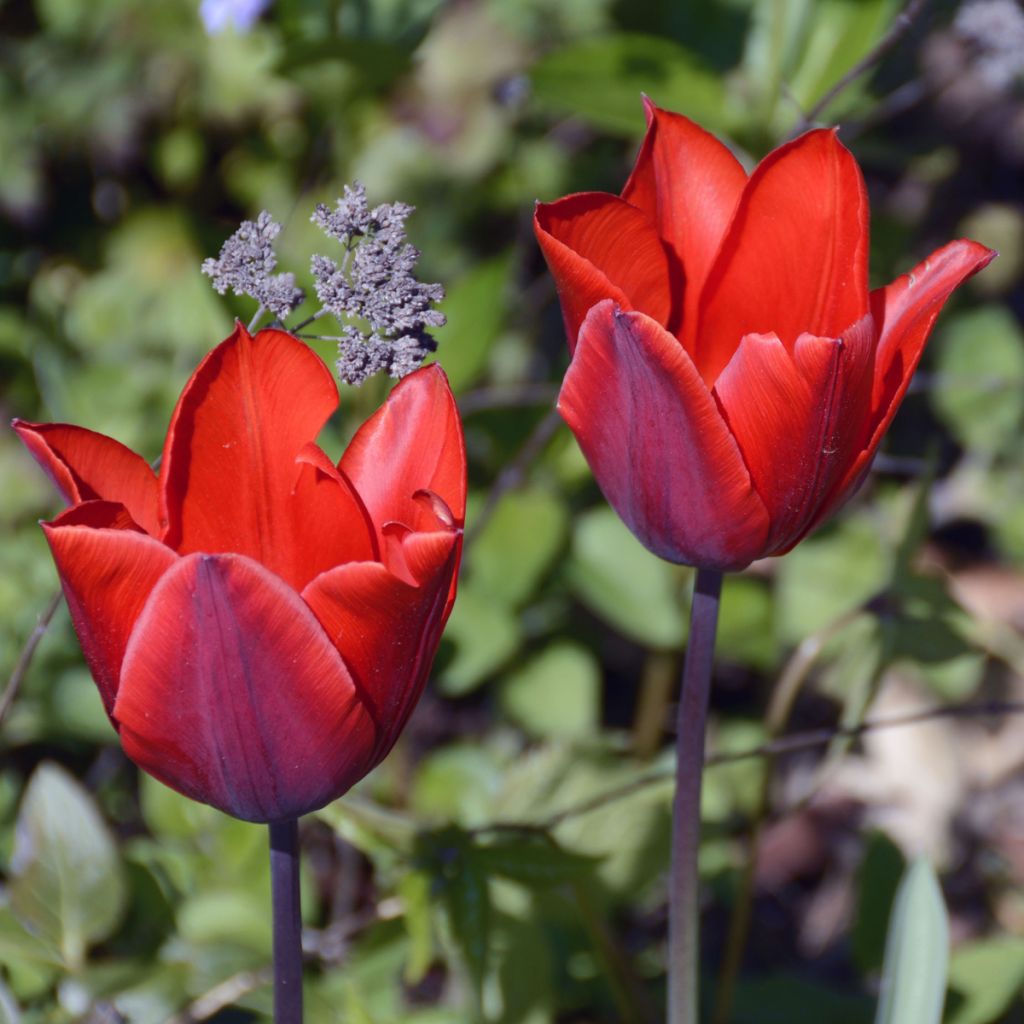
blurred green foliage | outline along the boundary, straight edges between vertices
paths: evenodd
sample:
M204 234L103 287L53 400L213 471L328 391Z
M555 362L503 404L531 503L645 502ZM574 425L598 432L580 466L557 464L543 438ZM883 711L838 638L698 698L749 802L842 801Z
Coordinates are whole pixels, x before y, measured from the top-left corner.
M266 208L284 224L278 256L309 290L308 255L324 245L307 216L358 177L374 202L408 200L425 278L448 285L439 355L463 404L473 493L462 588L427 697L391 758L353 794L304 822L308 1019L313 1023L655 1021L661 1012L671 767L666 726L685 635L690 574L646 553L605 505L569 432L544 427L567 359L553 289L531 238L532 202L575 190L621 188L643 129L641 92L727 136L747 166L803 125L803 115L885 36L899 8L895 0L710 0L690 5L661 0L276 0L249 33L206 34L193 0L8 0L0 5L0 402L6 416L80 422L155 457L175 398L198 358L252 311L243 300L217 298L198 269L242 219ZM1000 247L1003 257L948 310L874 474L851 507L792 553L726 582L710 745L713 756L743 755L778 731L767 715L780 679L796 680L783 717L790 729L856 727L896 686L920 705L1022 696L1024 597L1024 334L1024 203L1020 165L961 93L983 58L957 39L946 2L823 111L863 162L873 206L873 283L880 284L959 232ZM195 805L137 773L119 751L62 609L45 635L0 732L0 1022L105 1021L112 1006L129 1022L270 1020L268 885L264 831ZM946 818L912 816L949 787L930 761L905 765L846 737L779 761L755 880L751 939L735 994L733 1024L873 1020L885 931L904 858L926 850L945 868L956 946L950 962L946 1024L1022 1020L1022 744L1010 721L944 733L934 756L961 780ZM58 510L57 498L10 432L0 433L0 662L7 677L57 582L36 521ZM705 793L705 991L713 994L768 762L752 756L709 768ZM323 442L334 452L383 395L383 383L347 395ZM1020 82L981 99L1008 124L1022 124ZM958 88L940 73L960 53ZM892 940L919 954L914 930Z

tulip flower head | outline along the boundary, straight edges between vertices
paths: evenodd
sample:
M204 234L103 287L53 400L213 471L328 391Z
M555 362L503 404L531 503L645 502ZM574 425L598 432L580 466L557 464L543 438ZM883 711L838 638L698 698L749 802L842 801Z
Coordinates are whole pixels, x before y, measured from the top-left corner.
M784 554L855 492L904 396L933 325L950 293L996 254L969 239L951 242L884 289L868 290L868 201L858 164L831 130L813 130L769 153L749 177L724 144L683 116L645 102L649 128L623 194L579 193L536 207L535 233L556 282L572 358L557 403L610 503L646 547L670 561L716 570L736 570L763 556Z
M239 324L231 336L206 356L185 387L171 420L157 476L142 458L113 439L78 426L14 422L19 436L71 505L44 528L83 651L124 751L142 768L174 789L245 820L282 822L323 806L349 789L389 752L422 691L455 591L465 505L465 458L459 417L443 372L435 365L410 373L358 432L336 465L316 443L318 433L337 405L338 390L327 367L309 347L281 330L264 330L253 336Z

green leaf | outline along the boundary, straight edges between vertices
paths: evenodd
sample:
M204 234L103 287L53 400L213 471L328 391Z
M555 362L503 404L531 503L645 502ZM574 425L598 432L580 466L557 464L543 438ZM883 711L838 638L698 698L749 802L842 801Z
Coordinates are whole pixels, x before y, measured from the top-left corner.
M506 713L531 734L542 737L584 737L593 733L599 725L601 676L599 663L588 650L573 643L555 642L533 657L504 680L500 694L501 703Z
M931 866L925 860L918 860L908 868L897 892L887 940L880 999L874 1024L940 1024L944 1002L949 952L949 931L947 915L940 888Z
M965 447L987 454L1010 450L1019 443L1021 425L1024 420L1024 334L1011 312L1001 305L989 305L945 320L935 346L937 350L936 379L933 400L939 415Z
M568 526L568 514L563 501L548 492L538 488L512 490L505 494L467 555L469 578L472 584L496 600L511 607L519 607L531 597L563 545Z
M467 858L461 857L444 890L444 902L453 935L463 957L473 984L477 1002L481 1001L483 981L487 971L490 912L490 903L486 876L480 867Z
M881 968L887 927L887 919L893 906L905 865L904 859L898 847L884 833L874 833L868 839L867 849L858 873L858 894L856 916L852 932L851 943L855 959L862 971L873 971Z
M491 348L501 329L505 316L505 291L508 285L510 258L506 255L477 265L450 288L441 308L448 319L446 325L434 331L439 347L437 360L443 367L454 391L458 392L476 380L486 366Z
M591 873L598 862L598 858L581 855L564 849L548 836L537 834L524 834L500 838L474 849L474 861L487 873L501 876L532 887L542 887L574 882Z
M544 57L533 67L532 78L534 98L542 108L557 114L578 117L599 130L632 137L643 133L644 121L640 98L646 92L659 106L683 111L710 130L726 127L726 97L722 77L704 65L698 57L670 39L634 33L611 34L575 42Z
M1019 1005L1024 984L1024 937L998 937L965 944L954 952L950 966L950 987L953 992L952 1005L945 1024L988 1024L1001 1019L1014 1002Z
M80 968L90 945L108 937L116 928L124 910L125 888L121 865L114 841L89 793L58 765L45 762L37 768L30 781L19 812L9 888L12 909L27 928L58 947L69 967Z
M594 612L631 639L655 648L677 649L682 647L686 631L686 613L682 595L683 573L646 550L609 507L598 507L577 517L568 569L569 581L575 593Z
M0 1024L21 1024L22 1020L21 1012L16 1000L4 984L0 980Z
M520 641L520 627L517 615L504 604L467 582L460 586L460 594L446 628L444 643L454 645L454 657L440 668L438 675L439 688L447 695L454 696L469 693L514 656Z
M404 978L407 983L415 985L422 980L430 966L434 953L433 933L430 915L430 878L426 872L413 870L406 872L399 881L398 892L404 906L403 923L409 937L409 952L404 971Z

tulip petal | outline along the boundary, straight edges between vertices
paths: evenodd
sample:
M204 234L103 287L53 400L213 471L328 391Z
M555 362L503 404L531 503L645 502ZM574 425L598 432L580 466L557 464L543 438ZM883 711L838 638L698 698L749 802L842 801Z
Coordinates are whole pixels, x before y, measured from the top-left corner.
M239 323L233 335L206 356L183 391L168 431L161 477L168 525L165 541L182 553L231 551L252 557L298 588L308 582L309 545L321 542L304 531L296 531L290 501L297 477L296 460L304 446L314 439L337 404L337 389L327 367L307 345L278 330L262 330L253 339ZM336 528L342 532L353 527L343 519Z
M606 497L631 530L651 551L672 561L722 570L742 568L761 552L769 527L767 510L754 488L739 449L708 390L682 345L650 318L638 313L623 313L607 300L593 309L581 328L579 344L565 378L557 406L573 431Z
M713 383L730 360L741 339L748 334L775 333L789 349L803 332L835 339L868 312L868 204L862 176L854 158L830 130L814 130L775 150L755 169L741 197L701 296L695 347L697 364L705 381Z
M383 529L388 522L399 522L413 530L436 531L439 523L430 503L420 499L416 492L431 491L444 501L459 526L464 522L466 494L465 453L461 422L446 376L436 363L409 374L394 387L384 404L356 433L339 463L339 469L351 482L368 511L378 533L380 548L385 549Z
M874 365L870 418L861 451L846 473L836 482L818 518L824 519L850 496L863 480L881 440L891 423L906 393L936 319L953 290L988 264L998 254L971 240L958 240L943 246L911 271L885 287L871 292L871 305L878 339Z
M378 762L390 750L422 692L450 606L446 599L458 562L458 538L455 531L407 534L405 560L418 584L403 581L379 563L349 563L319 576L301 594L337 647L351 672L373 718L381 725L379 741L371 761Z
M305 538L306 543L296 546L293 585L302 587L322 572L349 561L378 560L380 556L373 525L368 513L352 485L316 444L309 442L298 454L296 467L297 479L288 509L294 533Z
M243 556L193 554L182 559L154 587L129 642L114 710L125 753L150 774L183 793L246 820L266 822L292 818L318 808L343 793L364 774L367 756L376 742L376 728L364 710L347 669L312 613L295 592L262 566Z
M108 715L112 713L126 647L136 622L151 591L178 558L172 550L140 530L121 504L96 500L77 505L43 526L61 581L74 627Z
M76 503L99 499L124 504L133 519L149 534L159 537L159 493L156 475L144 459L119 442L100 433L67 424L37 424L15 419L13 426L23 442L69 503Z
M561 303L570 352L575 348L581 323L592 306L605 299L612 299L623 309L639 309L664 325L671 319L673 305L681 306L682 277L678 275L673 285L667 252L657 232L654 220L616 195L592 192L571 195L549 204L537 204L534 220L535 233L555 281Z
M772 525L764 552L781 553L804 536L829 491L857 457L865 437L874 339L872 318L867 315L840 340L801 335L791 353L775 335L747 335L716 382L714 392L740 448L756 488L768 510Z
M673 272L685 278L684 301L681 310L684 342L692 356L699 299L707 276L747 180L746 172L726 146L685 116L660 109L644 97L648 129L630 177L622 193L622 198L649 215L670 253ZM679 323L669 323L670 332L679 333Z

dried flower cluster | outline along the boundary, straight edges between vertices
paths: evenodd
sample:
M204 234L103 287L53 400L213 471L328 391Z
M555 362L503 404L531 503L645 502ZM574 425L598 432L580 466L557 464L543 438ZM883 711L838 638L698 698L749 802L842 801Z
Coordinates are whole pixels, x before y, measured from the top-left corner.
M958 11L953 24L954 31L975 48L975 67L981 78L994 89L1005 89L1017 82L1024 81L1024 10L1016 0L973 0L962 5Z
M217 259L209 258L202 263L202 272L213 279L214 288L223 296L230 287L236 295L244 295L254 298L260 305L282 319L291 313L305 298L304 292L296 286L294 274L288 273L275 274L277 259L273 249L273 242L282 227L273 221L268 211L262 211L255 222L245 220L237 231L225 241Z
M399 379L418 367L437 345L426 329L445 324L445 316L431 306L445 297L440 284L423 284L412 276L420 253L405 239L405 221L414 208L404 203L383 204L369 209L364 188L358 181L352 188L346 186L333 211L320 203L311 218L328 236L343 244L345 251L340 265L329 257L316 255L311 259L317 294L324 309L341 319L357 320L368 327L368 331L348 323L339 342L338 372L342 379L355 385L382 370Z
M346 185L333 210L319 203L310 220L344 248L341 262L320 254L312 256L311 267L321 308L311 320L332 313L342 324L342 334L337 337L339 356L336 364L340 379L356 386L380 371L398 380L417 368L437 346L427 329L444 325L445 315L431 307L445 297L441 284L422 284L413 276L420 252L405 239L405 223L414 208L404 203L383 204L370 209L363 184ZM304 292L295 286L294 274L274 274L277 262L272 243L281 229L264 210L254 222L247 221L225 242L217 259L206 259L202 268L221 295L231 288L236 295L249 295L283 321L304 299Z

